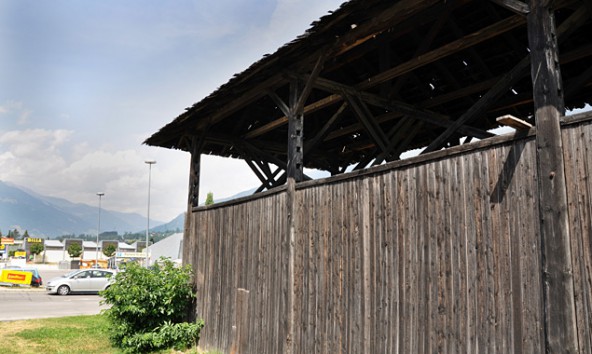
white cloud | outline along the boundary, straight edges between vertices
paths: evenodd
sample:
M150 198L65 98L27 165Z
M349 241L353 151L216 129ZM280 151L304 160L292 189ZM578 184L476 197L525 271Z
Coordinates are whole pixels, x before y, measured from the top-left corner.
M278 0L276 4L268 2L256 8L251 1L193 1L192 12L181 5L144 5L139 12L133 1L117 5L99 3L93 7L68 4L63 11L22 11L23 18L13 30L17 34L35 34L38 43L46 43L48 51L42 60L29 60L39 48L21 41L9 92L0 92L0 179L24 186L41 193L91 205L97 205L96 191L104 191L103 205L106 209L146 214L148 169L143 160L154 159L158 162L152 169L151 214L157 220L168 221L186 208L190 154L169 149L141 146L140 142L219 85L228 81L234 73L243 71L252 63L303 33L311 23L341 5L341 0L298 1L294 0ZM200 202L210 190L216 200L259 186L259 181L244 161L208 156L202 156ZM50 23L60 24L41 32L37 19L40 13ZM82 13L90 16L72 16L72 11ZM15 96L24 101L7 101ZM21 129L29 126L41 129Z
M74 133L70 131L33 129L35 130L11 131L0 134L0 144L5 152L0 155L0 180L11 182L32 189L41 194L58 197L91 205L96 205L96 192L100 191L106 193L103 202L106 209L128 212L135 212L145 216L147 203L148 171L145 161L148 154L142 148L122 150L97 149L85 143L73 145L69 139ZM183 211L187 194L188 162L188 155L175 151L152 148L151 155L159 161L152 171L152 189L151 218L163 221L169 221ZM75 153L69 154L71 148Z
M16 122L19 125L24 125L29 123L32 111L27 108L22 102L10 100L0 105L0 115L8 116L7 120Z
M254 188L259 187L261 183L243 160L224 158L207 155L203 155L202 160L199 197L200 203L204 201L208 192L214 193L214 200L230 197L241 192Z

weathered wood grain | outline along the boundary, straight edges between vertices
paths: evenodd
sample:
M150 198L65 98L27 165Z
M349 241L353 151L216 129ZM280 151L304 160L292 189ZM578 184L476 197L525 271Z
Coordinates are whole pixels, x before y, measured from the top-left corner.
M206 321L200 346L228 352L237 341L232 328L245 318L241 313L247 311L246 333L240 335L239 353L281 353L289 348L295 353L344 353L361 352L382 353L433 352L452 353L493 352L545 352L543 288L535 136L529 133L487 146L482 142L460 148L454 153L426 155L413 164L397 163L371 169L365 173L297 184L291 192L287 189L220 205L193 209L188 222L186 253L194 267L197 292L196 314ZM591 353L592 295L592 187L589 176L592 172L592 117L563 122L562 133L566 170L569 222L571 241L578 341L580 352ZM249 292L247 304L237 297L239 287ZM294 231L290 239L290 221Z

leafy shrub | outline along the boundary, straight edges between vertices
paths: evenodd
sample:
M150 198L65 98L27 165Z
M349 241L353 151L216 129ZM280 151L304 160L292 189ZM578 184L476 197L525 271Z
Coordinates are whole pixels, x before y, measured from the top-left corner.
M113 284L106 290L100 293L104 298L102 303L111 305L110 309L104 310L109 320L109 336L113 345L122 349L127 352L136 352L140 353L174 347L178 349L185 348L197 343L203 322L191 323L186 322L195 295L190 285L191 269L187 266L178 268L169 260L164 259L148 269L134 263L128 264L125 271L118 273Z
M103 254L107 257L111 257L115 254L117 250L116 246L112 244L108 244L103 250Z
M70 257L75 258L80 257L80 256L82 253L83 252L82 247L79 243L72 243L68 246L67 251L70 256Z

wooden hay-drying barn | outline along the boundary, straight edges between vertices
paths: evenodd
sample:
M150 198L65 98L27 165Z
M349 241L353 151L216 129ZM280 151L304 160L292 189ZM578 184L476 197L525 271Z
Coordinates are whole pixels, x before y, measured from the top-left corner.
M191 152L190 185L182 261L193 266L198 294L195 314L206 322L200 346L236 353L268 353L565 352L592 353L592 154L592 113L564 114L592 101L592 1L500 0L352 0L312 25L310 31L249 67L146 140L147 144ZM258 193L250 197L206 207L197 207L201 153L243 159L262 181ZM303 167L329 171L333 177L310 181ZM504 124L516 127L516 133L497 137L488 130ZM401 159L402 152L421 148L417 157Z

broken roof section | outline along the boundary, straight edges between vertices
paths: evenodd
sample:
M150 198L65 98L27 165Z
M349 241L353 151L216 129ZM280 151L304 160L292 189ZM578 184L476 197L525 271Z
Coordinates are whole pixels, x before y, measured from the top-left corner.
M528 5L519 1L352 0L342 5L338 10L314 23L305 34L255 63L210 95L190 108L145 141L149 145L191 151L192 137L202 140L201 153L244 159L251 163L273 163L279 166L287 159L288 133L287 103L290 99L290 86L298 82L302 88L309 82L312 88L303 103L304 123L304 166L339 173L352 164L360 168L398 159L403 151L428 147L424 152L460 144L460 137L485 138L492 135L486 131L499 126L495 118L509 114L533 124L532 88L526 20ZM555 12L559 44L560 62L566 108L581 108L592 99L592 39L591 10L586 1L557 1Z

